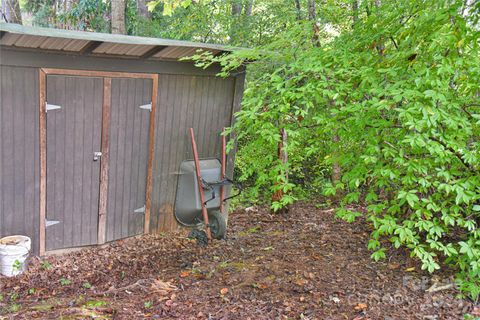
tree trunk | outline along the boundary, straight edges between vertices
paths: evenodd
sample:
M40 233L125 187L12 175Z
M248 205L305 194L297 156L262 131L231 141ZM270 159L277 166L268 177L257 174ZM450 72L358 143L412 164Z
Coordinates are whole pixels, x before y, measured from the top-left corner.
M251 16L253 4L253 0L247 0L245 4L245 7L244 12L246 17L247 17Z
M312 35L312 41L315 46L320 47L320 29L318 24L316 20L317 20L316 13L316 5L315 0L309 0L307 1L308 15L308 20L313 22L312 29L313 34Z
M286 164L288 161L288 153L286 149L288 141L287 131L283 128L281 130L280 128L281 141L279 141L278 146L277 153L278 157L282 164ZM281 190L279 190L274 193L272 197L272 201L280 201L285 193ZM288 207L284 207L279 210L279 214L284 214L288 213L289 209ZM288 182L288 171L286 171L284 177L283 177L285 182Z
M125 21L125 0L113 0L111 3L111 32L115 34L125 34L126 32Z
M376 46L377 50L382 57L384 56L385 46L383 42L383 36L381 36ZM378 9L381 5L381 1L379 0L375 0L374 2L374 6L376 7L377 11Z
M150 17L150 12L148 11L147 2L149 2L149 0L136 0L137 14L142 17L146 19L149 19Z
M294 0L296 10L297 14L297 20L302 20L301 7L300 0Z
M316 19L316 7L315 0L309 0L307 1L308 13L308 20L313 21L317 20Z
M241 14L242 10L242 2L238 0L233 0L232 3L232 16L239 16Z
M339 164L337 159L334 159L334 161L332 167L332 183L334 186L340 182L342 174L340 165ZM335 134L332 140L333 140L334 144L334 148L338 148L338 147L340 140L339 136ZM336 154L336 152L333 153Z
M241 17L243 6L242 0L232 0L231 4L231 8L232 22L230 28L229 36L230 38L230 43L233 45L240 45L240 36L239 31L241 28Z
M359 17L358 14L358 0L352 0L352 11L353 23L352 27L354 27L357 22Z
M20 7L19 2L18 0L2 0L1 2L2 6L1 10L2 14L2 20L7 22L12 23L22 24L22 19Z

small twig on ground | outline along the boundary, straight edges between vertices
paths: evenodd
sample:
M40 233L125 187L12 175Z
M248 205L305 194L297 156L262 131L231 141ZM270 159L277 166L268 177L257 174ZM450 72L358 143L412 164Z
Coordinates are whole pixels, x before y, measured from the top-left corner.
M450 289L454 287L454 284L452 283L445 285L441 286L437 286L437 284L435 283L429 288L425 290L426 292L433 293L440 291L446 290Z
M100 292L95 294L96 296L100 295L104 295L114 293L120 292L121 291L130 290L136 287L139 287L143 289L145 289L147 288L143 285L141 284L147 281L152 281L152 279L148 278L146 279L141 279L132 284L123 287L117 288L111 288L106 291Z

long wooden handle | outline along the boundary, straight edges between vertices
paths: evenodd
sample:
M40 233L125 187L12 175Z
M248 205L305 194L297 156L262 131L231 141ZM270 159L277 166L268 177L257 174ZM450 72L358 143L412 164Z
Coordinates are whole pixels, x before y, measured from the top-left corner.
M200 195L200 198L202 210L202 214L205 224L205 229L207 236L207 237L210 241L212 238L210 229L209 225L207 208L206 207L205 202L205 198L203 188L201 182L201 176L199 160L198 155L197 146L195 140L193 128L190 128L190 133L194 158L195 169L196 171L198 191Z
M225 131L225 128L223 128L222 133L222 148L221 169L221 181L224 181L225 177L226 167L226 136L224 135ZM222 185L220 189L220 212L224 214L224 209L225 189L223 185Z

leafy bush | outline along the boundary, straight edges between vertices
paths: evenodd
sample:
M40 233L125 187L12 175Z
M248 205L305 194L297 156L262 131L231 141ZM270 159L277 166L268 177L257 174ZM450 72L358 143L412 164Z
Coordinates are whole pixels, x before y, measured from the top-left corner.
M480 153L480 65L478 20L480 5L465 8L462 1L413 1L383 1L380 7L365 7L352 29L335 37L327 27L321 30L321 47L311 42L311 25L299 23L268 47L215 60L223 64L225 71L238 67L244 59L255 60L249 67L250 75L242 110L238 113L235 127L241 146L238 155L242 171L241 180L254 179L258 197L262 193L267 199L279 189L286 192L284 198L272 204L274 209L293 202L311 188L322 187L326 195L343 195L338 215L351 222L361 213L348 210L350 203L365 203L368 210L366 214L374 229L369 244L374 259L385 258L385 251L380 240L387 237L396 249L403 246L422 262L422 267L431 273L447 263L457 268L462 289L476 299L480 291ZM289 162L283 165L277 158L277 147L280 140L280 129L287 131ZM343 172L341 181L327 182L330 172L322 168L338 162ZM206 61L197 56L200 65L209 65ZM301 179L305 171L309 172L309 180ZM284 178L287 171L291 178Z

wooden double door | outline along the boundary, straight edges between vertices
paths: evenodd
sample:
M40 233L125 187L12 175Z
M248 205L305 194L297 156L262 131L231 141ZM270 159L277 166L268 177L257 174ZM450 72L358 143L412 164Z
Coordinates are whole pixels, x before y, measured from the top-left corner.
M45 158L41 165L45 168L44 205L41 215L44 231L44 251L98 244L143 233L145 229L146 215L149 208L149 168L153 142L149 132L153 125L152 109L155 105L156 93L154 89L155 75L83 72L62 70L43 69L44 75L44 102L41 106L44 124L45 141L41 147Z

